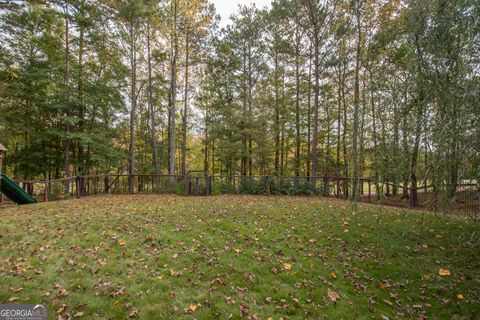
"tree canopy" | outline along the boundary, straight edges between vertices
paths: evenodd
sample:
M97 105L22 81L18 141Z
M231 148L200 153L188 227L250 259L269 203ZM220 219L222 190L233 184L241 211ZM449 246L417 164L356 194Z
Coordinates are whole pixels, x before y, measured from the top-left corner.
M127 1L83 0L26 1L23 5L3 5L0 9L0 140L7 148L6 169L17 178L55 178L74 175L104 173L162 173L184 175L189 170L204 170L216 175L266 175L374 177L376 181L403 185L432 184L439 193L451 199L461 179L480 179L480 109L479 105L480 21L480 3L474 0L349 0L274 0L269 8L241 5L227 27L220 29L214 6L206 0L131 0ZM358 193L353 183L351 195Z

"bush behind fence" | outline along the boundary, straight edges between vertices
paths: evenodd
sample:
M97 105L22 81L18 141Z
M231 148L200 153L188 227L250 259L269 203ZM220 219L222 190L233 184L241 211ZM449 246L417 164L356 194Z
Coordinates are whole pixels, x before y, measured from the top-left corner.
M428 210L470 216L480 219L480 188L478 183L471 183L461 182L457 187L454 197L445 197L442 193L436 192L432 186L421 186L414 189L406 186L383 183L367 178L362 178L354 181L344 177L298 177L276 176L220 176L198 175L177 176L144 174L140 175L112 175L80 176L47 181L29 180L13 180L21 187L40 201L52 201L104 194L170 194L199 196L229 194L260 195L313 196L333 197L345 199L351 197L352 190L355 183L359 201L401 207L415 207ZM410 194L416 190L418 197L418 203L412 205ZM0 203L8 203L4 196L0 195Z

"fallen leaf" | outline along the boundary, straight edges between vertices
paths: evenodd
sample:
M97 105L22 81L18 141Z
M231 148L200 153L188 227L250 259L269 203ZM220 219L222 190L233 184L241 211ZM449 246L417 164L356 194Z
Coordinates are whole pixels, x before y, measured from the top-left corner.
M172 269L171 268L170 272L172 276L176 276L177 277L182 275L182 272L180 271L175 271Z
M457 299L461 300L465 299L464 298L463 294L457 294Z
M240 310L240 315L242 316L246 315L244 316L249 316L250 314L250 307L248 306L242 305L241 304L239 308Z
M340 299L339 295L334 291L330 289L328 289L328 297L334 302L335 302Z
M337 277L336 273L332 271L331 274L330 274L333 279L337 279Z
M8 299L9 302L13 302L19 300L19 298L14 296Z
M133 308L129 315L129 318L133 318L138 316L139 312L139 310L135 308Z
M126 245L126 241L124 239L120 239L119 238L118 243L120 246L125 246Z
M285 270L291 270L292 269L292 265L288 263L284 263L283 267L284 267Z
M184 309L184 312L187 313L193 313L197 310L197 306L196 304L192 304L190 305Z
M58 296L64 296L68 295L68 291L64 288L63 287L60 291L59 289Z
M451 274L449 270L447 269L442 269L442 267L439 271L439 275L443 277L448 276L452 275Z

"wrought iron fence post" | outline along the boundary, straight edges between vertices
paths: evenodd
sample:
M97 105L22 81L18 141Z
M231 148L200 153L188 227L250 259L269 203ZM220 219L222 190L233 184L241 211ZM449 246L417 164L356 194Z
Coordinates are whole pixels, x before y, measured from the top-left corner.
M196 182L195 188L195 192L196 196L199 196L199 178L197 175L195 178L195 184Z
M49 199L48 198L49 189L48 182L45 178L44 187L44 202L48 202Z
M409 203L411 208L418 207L418 197L416 191L416 187L412 186L410 189L409 199Z
M134 176L131 174L129 174L129 192L132 194L134 194Z
M109 194L110 192L110 177L111 176L107 175L105 176L104 189L105 194Z
M329 197L330 194L329 189L329 177L324 177L324 186L323 190L324 188L323 196L325 197Z
M186 175L184 177L184 181L185 187L184 185L185 191L185 195L188 196L190 195L189 188L189 177L190 176Z
M76 179L76 191L77 197L79 200L81 196L80 181L80 176L77 176Z
M210 196L211 194L211 184L210 186L211 180L211 176L210 176L207 174L205 178L206 178L206 196Z
M368 203L371 203L372 201L372 180L371 182L369 178L368 181Z

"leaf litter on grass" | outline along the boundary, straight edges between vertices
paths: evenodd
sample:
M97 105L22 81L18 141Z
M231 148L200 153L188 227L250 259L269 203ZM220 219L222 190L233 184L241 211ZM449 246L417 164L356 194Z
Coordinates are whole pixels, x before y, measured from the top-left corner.
M3 280L0 289L0 302L47 303L61 319L76 318L182 318L212 319L230 317L287 319L324 317L353 319L371 315L375 318L423 318L440 314L446 318L475 316L479 295L479 227L467 220L450 217L440 217L396 209L360 205L358 214L352 216L343 202L308 198L228 196L193 199L173 196L135 196L101 197L1 210L0 271Z

